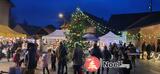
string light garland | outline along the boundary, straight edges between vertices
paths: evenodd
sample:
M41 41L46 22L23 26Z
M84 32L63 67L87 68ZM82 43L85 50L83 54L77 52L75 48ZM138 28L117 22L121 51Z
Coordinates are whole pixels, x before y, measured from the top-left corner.
M65 33L66 35L67 40L70 40L68 41L67 42L66 45L69 50L70 53L69 54L69 57L72 57L70 54L74 53L73 52L73 50L75 46L74 47L75 42L81 45L82 49L88 49L88 46L86 45L90 45L84 41L83 40L82 36L85 34L85 29L89 28L87 27L90 26L94 26L94 27L96 30L96 35L97 33L100 37L100 35L104 35L104 34L108 33L109 30L112 30L102 24L105 24L102 22L98 22L94 20L87 15L83 13L80 9L81 8L77 8L75 12L70 16L72 16L71 21L69 26L68 24L68 31L69 29L68 33ZM89 24L91 25L88 25Z
M96 31L97 33L96 34L100 35L104 35L105 34L109 32L107 31L115 31L113 30L112 30L109 28L103 25L103 23L96 22L96 21L91 18L87 15L83 13L80 9L81 8L77 8L75 13L71 15L73 16L71 17L75 17L74 21L75 20L81 17L83 17L85 19L86 19L87 22L91 24L91 26L96 26ZM74 14L75 14L75 15L74 16Z

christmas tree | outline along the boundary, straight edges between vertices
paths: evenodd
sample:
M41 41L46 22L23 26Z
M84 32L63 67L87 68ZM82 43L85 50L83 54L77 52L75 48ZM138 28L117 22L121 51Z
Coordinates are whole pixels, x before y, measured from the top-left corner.
M86 27L85 24L87 23L86 19L87 21L87 16L86 16L81 12L79 8L77 8L76 12L72 14L72 16L70 24L68 26L68 32L66 32L67 41L66 45L68 49L70 59L72 56L73 51L75 48L75 43L78 43L84 51L86 49L88 48L87 44L88 46L87 42L85 42L83 37L85 34Z
M69 24L67 28L68 28L68 32L66 32L67 41L66 45L68 49L69 54L69 58L73 57L72 56L73 51L75 47L75 43L80 43L78 44L82 46L80 47L84 50L87 50L89 46L89 43L83 40L85 39L83 37L86 33L87 28L91 26L95 27L96 34L95 32L95 34L99 36L106 34L109 30L108 28L104 26L100 21L100 23L95 21L87 15L83 13L80 9L81 8L77 8L76 10L77 11L73 13L71 18L71 22Z

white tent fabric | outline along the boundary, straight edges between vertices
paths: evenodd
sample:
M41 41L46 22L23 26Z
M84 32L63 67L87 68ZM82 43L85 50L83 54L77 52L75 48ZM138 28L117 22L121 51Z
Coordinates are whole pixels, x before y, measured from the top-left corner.
M113 33L111 31L109 32L103 36L99 37L100 42L103 42L105 46L106 44L107 46L111 43L119 43L119 41L126 42L126 37L123 33L122 36L118 36Z
M56 44L61 41L66 40L66 37L64 33L66 31L62 30L57 30L48 35L42 37L42 38L44 42L44 43L51 44L55 44L56 42Z
M82 37L84 38L88 41L98 41L98 38L93 34L86 34Z
M43 36L42 39L66 39L64 32L64 30L57 30L55 31L50 34L46 36Z

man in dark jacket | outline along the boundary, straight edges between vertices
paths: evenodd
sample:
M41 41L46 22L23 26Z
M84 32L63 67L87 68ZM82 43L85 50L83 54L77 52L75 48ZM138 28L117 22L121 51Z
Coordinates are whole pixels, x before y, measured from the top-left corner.
M25 60L27 61L27 67L28 69L27 74L34 74L36 66L36 47L34 43L28 43L27 49L28 51L28 53Z
M73 57L72 61L73 60L74 74L81 74L81 70L83 70L81 68L83 64L83 56L84 54L82 48L79 44L76 44L76 48L74 50Z
M93 49L91 49L91 56L95 56L96 57L100 60L101 57L102 59L102 54L100 49L98 45L97 47L97 41L94 45ZM100 74L100 69L98 69L98 73L96 74Z
M60 45L58 49L58 52L55 53L58 53L58 74L64 74L64 66L66 69L66 74L67 72L67 56L66 58L67 54L67 51L63 43L61 42L60 41Z
M54 70L52 71L56 71L56 52L53 50L52 49L51 56L51 68Z
M111 53L108 49L107 46L104 46L104 49L102 53L103 53L103 61L110 61L111 57ZM105 68L103 66L102 68L102 74L103 74L103 72ZM105 74L108 74L109 70L109 68L107 68L107 73Z
M127 54L124 54L124 57L123 64L129 64L129 68L122 68L122 70L123 74L130 74L130 70L132 69L131 59L130 61Z

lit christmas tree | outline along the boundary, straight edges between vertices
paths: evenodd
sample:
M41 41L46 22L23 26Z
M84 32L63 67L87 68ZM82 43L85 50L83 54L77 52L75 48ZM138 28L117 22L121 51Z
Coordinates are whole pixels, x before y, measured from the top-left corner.
M68 26L68 32L66 32L66 34L67 40L68 40L66 44L68 49L70 59L72 56L73 50L75 47L75 43L79 43L79 46L80 44L83 50L84 50L88 48L88 46L86 45L88 45L84 40L83 35L85 35L85 30L86 28L85 23L86 25L87 15L86 17L83 13L82 15L82 12L77 8L76 12L72 14L71 22L70 23Z
M84 41L84 40L83 36L85 35L88 28L90 27L94 27L95 29L95 34L99 36L103 35L107 33L108 33L109 29L101 24L102 23L99 23L93 20L87 15L83 13L80 9L81 8L77 8L76 10L77 11L73 13L71 18L71 22L69 23L67 29L68 27L68 32L65 33L68 41L67 41L66 45L68 49L70 59L72 56L73 50L75 47L74 48L75 44L75 43L79 43L81 46L83 50L87 50L89 46L88 42Z

